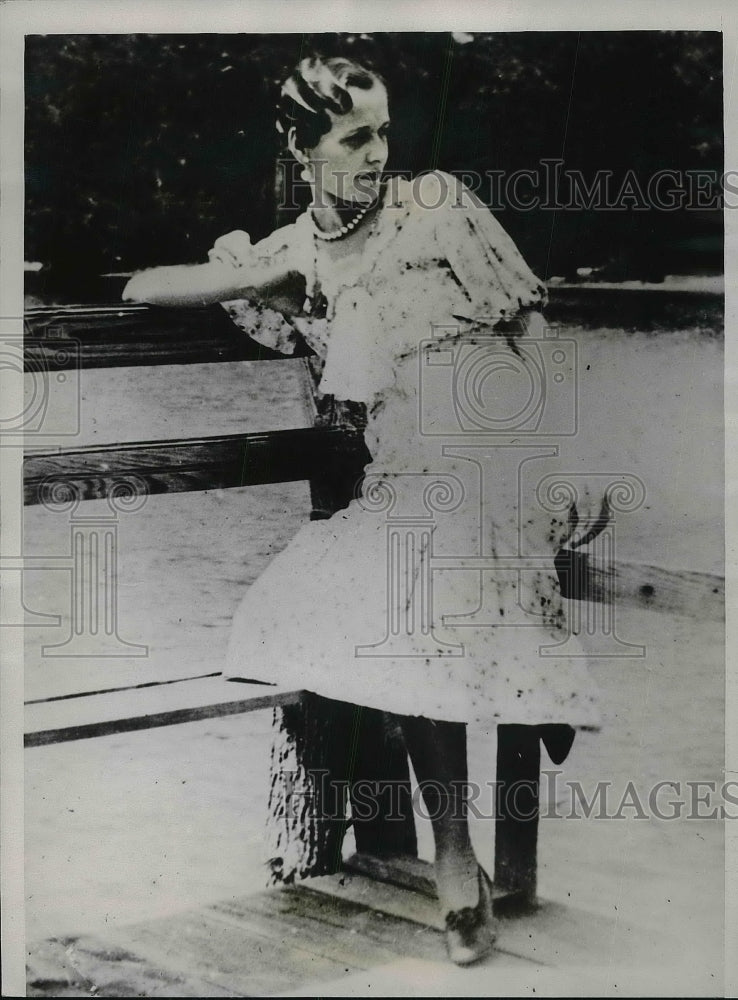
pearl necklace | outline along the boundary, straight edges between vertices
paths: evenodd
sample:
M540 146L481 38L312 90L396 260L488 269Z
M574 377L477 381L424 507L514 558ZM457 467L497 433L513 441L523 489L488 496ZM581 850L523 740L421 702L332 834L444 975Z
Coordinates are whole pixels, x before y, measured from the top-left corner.
M355 228L369 211L376 205L376 201L361 208L357 214L348 222L335 231L330 233L326 233L318 227L312 214L310 213L314 231L316 236L325 241L332 241L343 238Z

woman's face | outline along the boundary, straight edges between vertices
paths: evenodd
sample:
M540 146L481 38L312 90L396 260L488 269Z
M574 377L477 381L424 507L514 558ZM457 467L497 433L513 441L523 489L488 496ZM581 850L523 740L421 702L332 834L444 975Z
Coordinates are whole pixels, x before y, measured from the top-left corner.
M345 200L363 204L370 203L377 197L381 175L387 161L389 120L387 89L378 80L371 89L365 90L352 87L347 88L353 102L352 110L340 116L327 111L332 123L332 129L322 136L317 145L306 152L312 166L315 183L315 201L320 204L323 193Z

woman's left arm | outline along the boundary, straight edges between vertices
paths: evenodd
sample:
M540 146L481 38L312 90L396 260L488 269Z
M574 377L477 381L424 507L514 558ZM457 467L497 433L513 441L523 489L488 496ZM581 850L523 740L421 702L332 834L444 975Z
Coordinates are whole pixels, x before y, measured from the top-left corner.
M452 175L437 173L438 184L448 193L442 210L437 213L436 238L468 300L465 310L468 315L458 317L469 322L470 328L504 338L512 351L536 366L536 377L545 380L539 391L546 394L548 411L562 395L560 365L553 372L547 363L551 338L547 336L543 311L547 298L546 286L531 271L514 242L484 203ZM572 470L572 504L553 527L551 540L555 549L584 546L600 533L609 519L610 511L599 477L590 476L584 469ZM574 393L577 385L576 357L572 357L570 369L563 375ZM548 378L557 380L546 385Z

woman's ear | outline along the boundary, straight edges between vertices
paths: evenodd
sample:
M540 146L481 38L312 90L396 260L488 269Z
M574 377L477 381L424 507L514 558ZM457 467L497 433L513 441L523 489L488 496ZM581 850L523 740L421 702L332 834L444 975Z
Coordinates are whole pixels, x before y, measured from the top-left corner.
M307 166L309 163L309 158L304 150L300 149L297 145L296 140L296 130L295 126L291 126L288 131L287 138L287 145L289 150L298 162L303 166Z

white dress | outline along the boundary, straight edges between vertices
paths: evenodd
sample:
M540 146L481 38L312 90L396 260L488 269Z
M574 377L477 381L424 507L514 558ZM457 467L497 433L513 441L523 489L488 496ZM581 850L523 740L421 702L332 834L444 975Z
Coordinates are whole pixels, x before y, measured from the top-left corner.
M389 183L361 253L338 268L325 265L307 213L260 244L264 253L283 254L305 277L309 302L325 296L327 315L288 320L265 309L259 328L248 332L269 345L290 354L299 331L325 360L320 391L368 404L366 440L374 461L367 467L363 495L328 520L307 523L248 590L234 618L226 665L228 675L243 675L390 712L486 726L497 723L597 725L596 691L577 637L570 635L553 560L567 533L567 514L556 491L556 450L532 417L535 401L519 395L538 371L541 306L546 294L495 217L451 176L437 171L418 180ZM579 496L579 532L585 532L595 516L592 498ZM504 336L492 326L519 315L524 321L521 334ZM244 312L233 302L224 304L237 323ZM566 358L556 369L557 385L566 378Z

